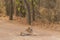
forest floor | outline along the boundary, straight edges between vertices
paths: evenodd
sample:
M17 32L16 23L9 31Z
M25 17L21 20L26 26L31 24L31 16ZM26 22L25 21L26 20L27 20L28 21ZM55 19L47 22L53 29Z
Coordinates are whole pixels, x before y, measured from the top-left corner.
M37 36L20 36L21 31L22 32L27 32L25 30L29 27L31 26L26 24L24 25L25 24L20 24L12 21L8 21L1 19L0 20L0 40L60 40L60 32L59 31L49 30L51 29L46 29L36 26L31 25L33 30L32 34L34 35L35 34Z

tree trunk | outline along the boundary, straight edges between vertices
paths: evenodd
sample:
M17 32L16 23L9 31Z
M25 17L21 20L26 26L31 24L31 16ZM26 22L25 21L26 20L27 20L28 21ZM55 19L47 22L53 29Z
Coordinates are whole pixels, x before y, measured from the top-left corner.
M13 11L14 13L13 4L13 0L10 0L10 13L9 17L10 15L9 19L12 20L13 20Z
M28 14L27 13L28 17L28 22L30 26L31 24L31 17L30 6L27 1L28 0L24 0L25 3L27 8Z
M32 17L33 21L35 21L35 17L34 6L34 0L32 0L32 8L33 12L32 13Z
M5 0L6 11L6 15L9 16L10 12L10 1L9 0Z

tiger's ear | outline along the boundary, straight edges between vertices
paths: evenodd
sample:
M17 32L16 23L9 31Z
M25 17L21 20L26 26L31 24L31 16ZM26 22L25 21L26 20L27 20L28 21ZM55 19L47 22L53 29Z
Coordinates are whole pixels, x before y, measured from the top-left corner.
M26 29L27 32L32 33L32 28L30 27L27 28L29 29Z

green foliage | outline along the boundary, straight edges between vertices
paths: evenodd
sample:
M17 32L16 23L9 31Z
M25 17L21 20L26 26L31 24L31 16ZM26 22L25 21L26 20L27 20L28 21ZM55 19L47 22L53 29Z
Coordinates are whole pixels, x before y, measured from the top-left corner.
M20 7L16 8L19 10L17 11L20 11Z
M19 0L16 0L16 4L18 5L20 3Z

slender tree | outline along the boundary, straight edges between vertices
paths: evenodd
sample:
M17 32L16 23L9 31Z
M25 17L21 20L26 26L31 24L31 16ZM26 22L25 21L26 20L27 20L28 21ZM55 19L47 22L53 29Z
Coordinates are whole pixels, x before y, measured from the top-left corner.
M9 16L10 12L10 1L9 0L5 0L5 4L6 10L6 15Z
M9 19L12 20L13 20L13 14L14 10L13 5L13 0L10 0L10 10Z
M26 1L28 0L24 0L25 3L27 8L28 14L28 22L31 26L31 17L30 6L28 2Z
M33 18L32 16L33 20L34 21L35 21L35 17L34 6L34 0L32 0L32 7L33 13L32 11L33 16L32 14Z

